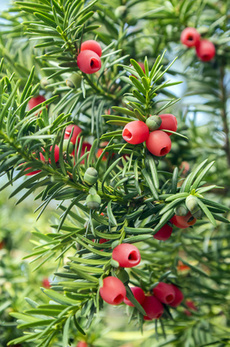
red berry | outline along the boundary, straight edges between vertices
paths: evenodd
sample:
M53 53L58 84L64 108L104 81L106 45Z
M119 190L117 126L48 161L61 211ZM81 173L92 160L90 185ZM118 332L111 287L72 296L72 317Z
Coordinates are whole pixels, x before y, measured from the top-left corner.
M37 95L39 96L33 97L29 100L28 105L29 110L33 109L36 106L40 104L45 101L46 101L45 97L41 95Z
M177 270L180 271L185 271L190 270L190 267L186 265L180 260L179 259L177 266Z
M128 268L136 266L140 263L141 259L140 253L137 247L131 244L125 243L119 245L114 248L112 254L112 258L118 262L121 268L122 267L126 267Z
M27 173L24 175L30 176L31 174L31 176L36 174L42 171L40 170L36 170L29 173ZM24 170L26 171L30 169L32 168L28 168L26 169Z
M79 341L76 347L88 347L88 344L84 341Z
M103 148L99 148L96 154L96 157L99 158L104 150ZM106 161L109 155L109 152L104 152L104 154L102 158L102 161ZM103 142L99 145L102 147L106 147L107 146L109 142L107 141Z
M182 174L184 175L190 170L190 166L188 162L186 161L182 161L180 167L178 168L183 169Z
M188 228L190 226L194 225L196 221L196 217L195 219L189 211L186 215L187 216L181 216L175 215L171 218L170 222L176 226L177 227L183 229Z
M139 66L140 66L144 73L145 73L145 68L144 63L140 62L137 62Z
M55 145L54 152L54 157L55 163L59 161L59 149L58 145ZM53 145L52 147L51 145L50 149L50 153L51 153ZM51 159L49 159L50 164L51 163Z
M167 224L166 224L154 235L153 236L154 238L158 240L165 241L170 238L170 237L172 233L173 228Z
M111 276L107 276L103 281L103 285L100 289L100 294L103 300L108 303L112 305L117 305L123 302L124 299L126 295L126 290L124 284L118 278Z
M206 39L202 39L204 40L200 40L196 47L196 53L199 58L203 61L205 62L209 61L214 58L215 54L215 48L214 44L210 41Z
M200 40L200 35L195 28L189 27L187 28L186 28L182 31L180 39L182 43L188 47L192 47L197 45Z
M93 40L88 40L84 42L81 45L80 51L90 50L94 52L95 52L100 58L102 54L102 50L100 45L97 41Z
M184 298L183 294L180 289L176 286L172 284L171 286L172 286L175 292L175 298L169 305L173 307L177 307L182 302Z
M149 133L149 129L147 125L143 122L138 120L137 121L133 121L127 124L126 125L123 130L122 135L124 140L129 143L132 144L138 144L142 143L148 139Z
M37 174L38 173L42 171L40 170L37 170L24 174L28 176ZM44 158L42 154L40 153L39 152L40 160L43 161L43 157ZM26 168L25 171L32 169L29 167L30 168ZM35 154L34 152L33 154ZM20 165L22 165L21 163ZM45 159L44 160L45 162Z
M175 297L175 293L174 289L171 284L168 284L163 282L159 282L158 284L153 290L154 295L159 299L162 303L169 304L174 301Z
M158 156L165 156L171 149L171 141L169 136L164 132L160 130L157 130L150 133L148 139L146 140L146 144L147 148L153 155Z
M85 73L88 74L92 74L100 70L101 66L101 61L99 56L94 52L90 50L84 50L79 53L77 57L77 64L80 70Z
M197 308L192 300L186 300L185 305L186 303L186 306L192 310L197 311Z
M47 289L51 287L50 282L48 278L44 278L42 281L42 284L44 288L48 288Z
M154 296L146 296L144 302L142 303L142 307L143 307L146 313L146 316L144 316L145 321L146 320L150 320L155 318L157 319L161 317L164 311L164 308L160 301Z
M185 304L189 309L193 311L197 311L197 308L192 300L186 300ZM185 309L184 312L187 316L191 316L192 314L189 310Z
M81 133L82 129L76 125L68 125L65 130L64 139L69 139L70 137L70 135L72 131L72 129L74 129L70 140L74 145L76 142L77 136Z
M144 73L145 73L145 70L144 63L140 62L137 62L138 64L141 68ZM132 74L131 76L132 76L136 78L137 77ZM131 64L130 66L132 66Z
M177 120L175 116L171 114L163 114L158 116L161 118L162 122L159 128L160 131L160 129L171 130L175 132L177 129ZM170 136L172 133L167 132L166 134Z
M136 300L141 304L142 304L145 298L145 295L143 290L141 289L143 288L137 287L132 287L130 288ZM129 306L134 306L130 300L126 297L124 299L124 303Z
M5 246L5 242L4 241L0 241L0 250L4 248Z
M102 244L110 240L108 239L101 238L99 241L99 244Z

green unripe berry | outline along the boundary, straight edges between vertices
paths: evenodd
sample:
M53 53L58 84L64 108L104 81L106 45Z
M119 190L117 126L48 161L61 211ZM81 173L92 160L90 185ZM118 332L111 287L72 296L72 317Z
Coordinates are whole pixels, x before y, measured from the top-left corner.
M162 120L159 116L155 115L154 116L150 116L146 121L146 124L151 132L152 131L159 129L160 125L161 127Z
M69 139L65 139L63 142L63 152L67 152L68 149L68 153L72 153L74 149L74 146L72 142L69 142Z
M88 208L94 210L98 210L100 206L101 202L101 199L99 195L97 194L91 195L93 194L89 194L86 199L86 204Z
M135 26L136 25L138 21L136 17L135 18L132 14L128 14L126 18L126 23L131 26Z
M193 217L197 219L201 219L203 215L203 211L200 209L198 210L194 213L192 213Z
M69 76L66 80L66 85L69 87L74 89L75 88L80 88L81 84L81 82L82 78L80 74L76 73L73 73L73 74Z
M186 199L186 201L185 202L188 209L194 217L194 214L201 209L200 208L199 206L197 197L196 197L193 195L189 195Z
M177 216L186 216L189 211L186 205L185 204L181 204L175 208L174 211Z
M95 183L96 183L98 176L98 172L95 168L91 167L89 167L86 171L84 175L84 180L87 184L92 185Z
M115 11L115 16L118 18L125 16L127 12L127 10L126 6L120 6L116 8Z
M45 89L50 83L50 81L45 77L44 77L40 80L40 84L43 89Z

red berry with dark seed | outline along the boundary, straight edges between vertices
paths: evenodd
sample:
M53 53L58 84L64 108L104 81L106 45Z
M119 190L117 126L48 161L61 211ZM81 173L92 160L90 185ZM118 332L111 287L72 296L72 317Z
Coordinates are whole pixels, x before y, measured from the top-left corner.
M189 211L186 215L187 216L181 216L175 215L171 218L170 222L176 226L177 227L183 229L187 228L195 224L196 220L196 217L195 219Z
M137 121L133 121L127 124L126 125L123 130L122 135L124 140L129 143L132 144L139 144L144 142L148 139L149 133L149 129L147 125L143 122L138 120Z
M164 308L160 301L154 296L146 296L144 302L143 300L142 306L144 309L146 313L146 316L144 316L145 321L146 320L157 319L161 317L164 311Z
M186 28L182 31L180 39L182 43L183 44L187 46L187 47L191 47L195 46L199 43L200 39L200 35L196 29L191 27L187 27L189 28Z
M109 304L113 305L117 305L123 302L124 299L126 295L126 290L124 284L118 278L111 276L107 276L103 281L103 285L100 289L100 294L103 300Z
M145 299L145 295L143 290L141 289L143 288L137 287L132 287L130 288L136 300L141 304L142 304ZM126 297L125 296L124 302L126 305L134 307L132 306L134 306L130 300Z
M90 50L84 50L79 53L77 57L77 64L80 70L85 73L88 74L92 74L100 70L101 66L101 61L99 56L94 52Z
M165 304L169 304L174 301L175 297L175 292L173 286L170 284L165 283L163 282L159 282L158 284L153 290L154 295L163 303Z
M95 52L100 58L102 54L102 50L100 45L97 41L93 40L88 40L84 42L81 45L80 51L90 50L94 52Z
M159 129L171 130L175 132L177 129L177 120L175 116L171 114L161 114L163 115L159 115L162 121L160 126ZM165 133L169 136L173 134L169 132Z
M202 61L207 62L213 59L215 55L215 48L214 44L210 41L206 39L202 39L204 40L200 40L196 47L196 53L197 55Z
M139 251L137 247L131 244L125 243L119 245L114 248L112 254L112 258L118 262L120 266L121 267L125 267L130 268L136 266L140 263L141 259L141 256Z
M167 224L166 224L154 235L153 236L154 238L158 240L165 241L170 238L170 237L172 233L173 228Z
M146 140L146 144L147 148L153 155L158 156L164 156L169 153L169 152L171 149L171 141L169 136L164 132L160 130L157 130L150 133L148 139Z

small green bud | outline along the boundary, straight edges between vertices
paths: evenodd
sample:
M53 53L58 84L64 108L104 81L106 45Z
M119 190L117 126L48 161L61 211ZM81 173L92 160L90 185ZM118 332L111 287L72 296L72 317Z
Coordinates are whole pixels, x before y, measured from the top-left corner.
M101 199L99 195L98 194L94 194L94 195L89 194L86 199L86 204L89 209L95 210L99 209L101 203Z
M201 219L203 216L203 211L200 209L198 210L194 213L192 213L193 217L197 219Z
M133 16L132 14L128 14L126 18L126 23L131 26L135 26L137 24L138 20L138 19Z
M126 6L120 6L116 8L115 11L115 16L118 18L125 16L127 12L127 10Z
M66 85L69 87L74 89L75 88L80 88L81 84L81 79L82 79L81 75L77 73L73 73L73 74L69 76L66 80Z
M63 152L67 152L68 149L68 153L72 153L74 149L74 146L72 142L69 142L69 139L65 139L63 142Z
M174 211L177 216L186 216L189 211L186 205L185 204L181 204L175 208Z
M159 116L155 115L154 116L150 116L146 121L146 124L151 132L152 131L159 129L160 125L161 127L162 120Z
M125 284L129 282L129 276L126 270L122 269L119 269L119 272L117 273L117 277Z
M50 83L50 81L45 77L44 77L40 80L40 84L43 89L45 89Z
M97 182L98 176L98 172L95 168L91 167L89 167L86 171L84 175L84 180L87 184L92 185Z
M193 195L189 195L186 199L186 205L189 210L193 216L198 210L199 212L200 208L199 206L197 197Z

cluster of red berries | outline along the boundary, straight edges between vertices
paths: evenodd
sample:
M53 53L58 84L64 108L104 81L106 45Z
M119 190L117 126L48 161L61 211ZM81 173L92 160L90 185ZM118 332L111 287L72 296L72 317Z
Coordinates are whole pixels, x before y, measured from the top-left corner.
M64 136L63 147L63 151L67 150L68 143L70 142L69 146L69 150L72 156L74 156L75 149L74 148L77 141L78 136L81 132L82 130L79 126L71 124L66 127ZM87 142L83 142L80 157L85 153L85 150L90 150L91 146L91 144ZM60 149L58 145L55 145L54 150L54 159L56 164L59 160L59 155ZM34 175L42 171L40 170L36 170L25 174L28 176L33 175ZM40 152L39 155L41 161L44 162L46 161L44 156L44 152ZM50 146L50 150L49 148L50 153L51 153L53 146ZM51 164L51 159L49 159L49 163ZM24 171L30 170L30 168L28 168ZM84 161L83 159L82 164ZM70 138L71 135L71 140Z
M163 114L158 116L150 116L145 122L138 120L132 121L125 126L122 133L123 139L127 142L134 145L146 142L146 147L153 155L158 156L163 156L167 154L171 149L171 140L170 138L171 132L164 132L162 129L175 132L177 129L177 120L175 116L171 114Z
M101 60L100 58L102 54L102 50L100 45L97 41L93 40L87 40L81 44L80 52L77 56L77 64L80 70L85 73L88 74L92 74L100 70L101 66Z
M180 289L176 286L172 284L167 284L160 281L157 286L153 290L153 295L145 295L143 289L139 287L131 287L131 290L135 299L137 300L144 309L146 313L143 320L148 320L157 319L161 317L164 311L164 305L168 305L172 307L177 307L182 301L184 297ZM117 305L123 302L127 305L133 307L134 305L126 296L126 289L124 285L121 280L117 278L112 276L107 276L103 281L103 285L100 289L100 294L104 301L108 303L113 305Z
M126 290L124 285L121 280L113 276L109 276L103 279L103 285L100 289L100 294L103 300L108 303L113 305L117 305L123 302L123 301L126 296ZM123 267L130 268L136 266L140 263L141 259L140 253L137 247L131 244L125 243L117 246L113 249L112 255L112 259L118 262L119 266L125 268Z
M191 47L195 47L197 56L201 59L201 60L206 62L211 60L215 55L215 47L213 43L207 39L202 39L201 40L200 35L196 29L191 27L188 27L183 30L181 34L181 39L180 37L182 44L183 44L190 48Z

